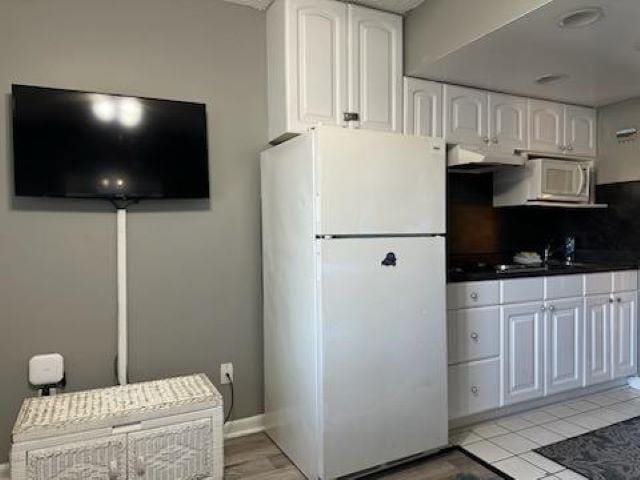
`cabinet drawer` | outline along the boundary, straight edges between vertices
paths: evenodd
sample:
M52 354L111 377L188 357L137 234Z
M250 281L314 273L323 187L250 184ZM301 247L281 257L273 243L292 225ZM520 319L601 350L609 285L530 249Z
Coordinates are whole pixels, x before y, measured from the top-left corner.
M545 277L545 299L555 299L573 297L581 297L583 294L583 279L582 275L563 275L559 276Z
M486 307L448 311L448 358L449 364L454 364L491 357L498 356L500 349L500 314L499 307Z
M628 291L637 290L637 285L638 281L637 274L637 270L630 270L628 271L621 271L613 272L613 286L612 290L615 292L622 291Z
M449 367L449 417L453 419L492 409L499 406L499 358L494 358Z
M544 289L544 277L535 277L533 278L527 278L504 280L500 281L501 289L501 303L514 303L541 300L543 299Z
M490 305L497 305L499 302L499 282L495 281L484 281L480 282L465 282L448 284L448 308L451 309Z
M593 273L584 275L584 295L593 295L610 294L612 287L612 275L609 271L605 273Z

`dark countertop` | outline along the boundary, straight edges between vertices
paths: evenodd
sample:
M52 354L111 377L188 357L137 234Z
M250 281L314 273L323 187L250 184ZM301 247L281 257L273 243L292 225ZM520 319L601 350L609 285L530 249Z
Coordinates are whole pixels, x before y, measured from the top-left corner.
M461 271L450 269L447 276L448 283L518 278L578 274L639 269L638 263L630 262L613 262L609 261L597 262L592 261L587 263L578 263L569 266L561 264L550 264L543 269L532 271L522 271L496 272L495 268L487 267L481 270Z

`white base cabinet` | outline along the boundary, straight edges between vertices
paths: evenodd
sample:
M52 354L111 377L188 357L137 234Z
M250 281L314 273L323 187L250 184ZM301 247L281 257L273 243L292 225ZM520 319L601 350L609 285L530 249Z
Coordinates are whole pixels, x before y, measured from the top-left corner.
M545 376L545 394L549 395L581 387L583 383L584 319L584 312L583 297L570 299L551 301L546 306L545 327L546 335Z
M612 326L611 330L613 343L612 350L613 355L612 372L614 378L632 375L637 372L637 292L632 292L614 293L613 309L612 316Z
M502 403L506 405L522 401L530 400L542 396L544 392L543 373L544 306L539 303L518 304L502 307L503 354L502 359L502 378L503 392Z
M448 285L449 405L450 419L456 419L489 410L634 375L637 371L637 347L638 271L630 270L603 273L452 283Z
M223 446L222 433L223 417L222 398L203 374L90 391L26 399L14 427L11 454L11 480L120 480L131 479L154 480L185 480L200 479L221 480L223 476Z

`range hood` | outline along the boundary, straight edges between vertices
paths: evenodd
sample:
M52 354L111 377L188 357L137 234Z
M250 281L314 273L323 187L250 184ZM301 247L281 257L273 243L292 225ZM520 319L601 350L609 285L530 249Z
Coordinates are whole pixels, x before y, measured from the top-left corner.
M506 166L511 167L524 166L526 158L514 152L514 153L495 152L487 147L471 147L463 145L453 145L448 149L447 161L449 169L462 172L473 173L484 173L496 170Z

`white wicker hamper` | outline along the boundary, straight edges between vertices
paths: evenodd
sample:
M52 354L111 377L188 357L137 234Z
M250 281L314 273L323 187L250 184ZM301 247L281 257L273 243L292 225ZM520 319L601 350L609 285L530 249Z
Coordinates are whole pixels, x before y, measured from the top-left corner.
M45 397L28 398L23 403L12 432L11 469L11 480L123 480L128 479L161 480L206 479L221 480L223 476L223 441L222 437L223 409L222 397L204 374L194 375Z

